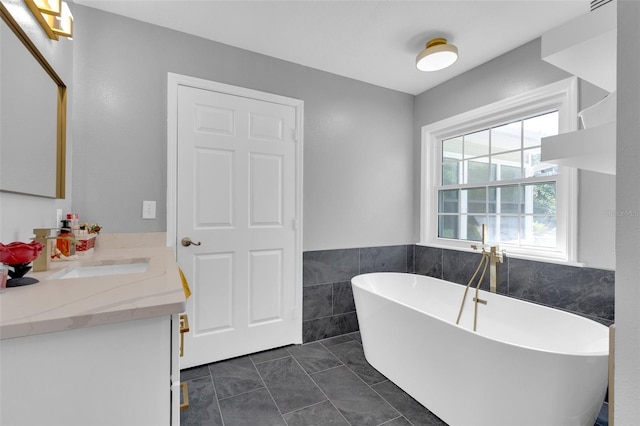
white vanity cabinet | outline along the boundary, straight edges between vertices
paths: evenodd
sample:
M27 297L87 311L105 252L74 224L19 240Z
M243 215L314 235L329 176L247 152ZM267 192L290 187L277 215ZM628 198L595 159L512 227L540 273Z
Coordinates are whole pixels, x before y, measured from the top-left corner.
M49 271L29 273L40 282L28 286L8 288L0 296L0 426L90 426L97 425L122 426L147 425L151 426L178 425L180 417L180 314L185 311L185 292L175 259L174 248L164 245L165 234L118 234L104 235L94 253L75 261L52 265ZM62 278L56 273L65 269L139 263L140 258L149 264L144 271Z
M172 314L148 318L2 340L0 342L0 425L83 425L178 425L180 397L179 368L179 314Z

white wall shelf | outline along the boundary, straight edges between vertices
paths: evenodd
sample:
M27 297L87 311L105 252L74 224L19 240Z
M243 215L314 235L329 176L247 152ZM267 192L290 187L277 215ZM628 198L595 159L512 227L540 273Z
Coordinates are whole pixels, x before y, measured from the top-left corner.
M616 174L616 121L595 127L548 137L542 139L542 161L567 166L614 175Z
M617 2L615 0L591 12L582 15L542 35L541 55L542 59L580 78L590 82L610 92L616 91Z

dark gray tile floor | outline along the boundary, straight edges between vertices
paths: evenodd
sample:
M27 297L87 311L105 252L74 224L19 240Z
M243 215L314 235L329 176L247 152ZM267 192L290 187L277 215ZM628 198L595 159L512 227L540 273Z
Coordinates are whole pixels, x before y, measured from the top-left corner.
M364 357L359 332L302 345L289 346L181 371L181 380L188 382L190 408L181 412L181 426L205 425L236 426L267 426L271 425L294 426L329 426L334 425L351 426L407 426L445 426L447 425L368 364Z
M445 423L369 365L364 357L359 332L301 345L289 346L181 371L181 380L188 382L190 408L181 412L181 426L350 426L447 426ZM607 426L608 407L605 403L595 426Z

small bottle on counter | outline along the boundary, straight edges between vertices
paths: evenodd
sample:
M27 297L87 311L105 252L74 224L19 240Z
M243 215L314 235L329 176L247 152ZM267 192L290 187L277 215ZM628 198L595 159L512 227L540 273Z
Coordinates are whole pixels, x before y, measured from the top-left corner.
M69 222L69 227L71 228L71 232L75 235L79 235L80 225L77 213L70 213L66 215Z
M70 246L71 248L71 242L66 239L56 239L56 247L64 256L69 257L71 253ZM73 233L71 232L70 221L68 220L61 220L62 226L60 232L58 236L62 237L63 236L73 236Z
M2 263L0 263L0 292L5 291L2 289L5 289L7 284L8 276L9 266Z

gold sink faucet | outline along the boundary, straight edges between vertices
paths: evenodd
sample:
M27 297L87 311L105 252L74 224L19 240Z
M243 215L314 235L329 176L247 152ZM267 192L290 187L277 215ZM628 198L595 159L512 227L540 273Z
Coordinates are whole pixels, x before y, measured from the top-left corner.
M44 245L43 249L39 255L33 262L33 271L36 272L46 271L50 269L51 255L51 251L52 247L48 240L57 240L61 239L70 241L70 253L71 255L75 254L75 246L80 242L72 235L50 235L52 230L58 230L58 228L35 228L32 232L36 235L32 239L39 242Z

